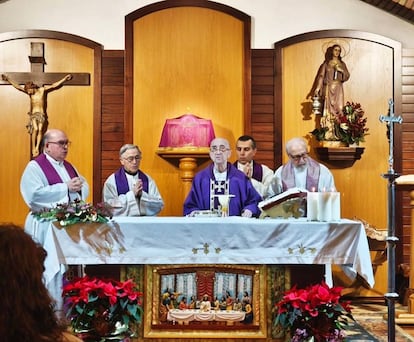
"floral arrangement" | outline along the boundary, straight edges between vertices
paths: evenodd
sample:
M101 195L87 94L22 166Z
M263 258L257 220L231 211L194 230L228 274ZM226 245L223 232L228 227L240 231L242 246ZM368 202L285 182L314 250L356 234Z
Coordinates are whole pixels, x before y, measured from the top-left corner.
M70 324L74 332L81 338L88 341L101 341L133 337L135 333L131 325L141 323L142 311L141 302L143 294L136 290L137 285L130 279L123 282L116 281L111 279L105 280L96 278L83 277L74 280L64 285L62 294L66 315L70 320Z
M40 211L31 213L37 218L41 220L57 220L62 227L80 222L99 222L103 223L108 222L109 218L112 218L112 207L106 203L99 203L95 206L90 203L86 203L80 200L75 200L68 203L57 204L56 207L50 208L45 208Z
M343 109L343 113L340 114L337 119L337 129L340 140L350 145L355 144L359 145L359 143L364 141L364 137L366 136L369 129L366 127L367 117L364 118L364 111L359 103L347 102Z
M279 324L282 328L290 333L292 342L309 341L319 342L326 341L334 342L345 341L345 336L344 329L353 318L351 313L350 302L339 303L342 287L335 287L331 288L324 282L303 289L297 289L296 286L286 292L281 300L276 305L277 315L273 324Z
M359 103L347 102L343 108L343 112L336 116L333 123L333 135L335 139L348 145L356 144L359 145L360 143L365 141L365 137L369 129L366 127L367 119L364 115L364 111ZM326 127L316 128L310 133L315 136L318 141L324 141L329 128L325 126Z

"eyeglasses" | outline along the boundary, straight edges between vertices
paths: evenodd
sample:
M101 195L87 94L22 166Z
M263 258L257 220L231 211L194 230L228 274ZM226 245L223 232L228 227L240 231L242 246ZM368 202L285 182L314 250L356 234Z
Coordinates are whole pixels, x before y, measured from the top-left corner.
M55 141L57 142L49 141L47 143L59 145L61 148L62 146L62 148L67 146L68 148L71 144L71 142L67 140L63 140L59 141Z
M219 145L221 146L212 146L210 147L210 151L214 153L219 151L220 152L224 152L231 150L223 145Z
M126 160L131 163L134 161L139 161L143 158L142 157L137 155L138 156L132 156L125 158L122 159Z
M290 155L290 158L295 161L298 161L303 158L306 158L308 154L306 151L305 153L304 153L297 155Z

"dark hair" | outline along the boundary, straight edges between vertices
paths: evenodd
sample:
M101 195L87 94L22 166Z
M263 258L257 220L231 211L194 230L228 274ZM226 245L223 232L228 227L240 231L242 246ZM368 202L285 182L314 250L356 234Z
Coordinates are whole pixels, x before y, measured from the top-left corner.
M255 149L256 149L256 143L255 139L251 136L247 135L244 135L240 136L237 140L237 141L241 141L245 142L251 140L252 142L252 148Z
M342 48L339 44L335 44L329 47L328 47L325 53L325 61L328 62L333 58L333 51L335 47L339 47L341 50L342 53ZM338 58L341 62L343 60L339 54Z
M22 228L12 224L2 223L0 227L0 288L2 307L0 311L0 335L2 341L57 341L61 340L65 326L59 323L53 309L53 301L43 282L44 263L47 253L39 244L35 243L31 236L24 232Z

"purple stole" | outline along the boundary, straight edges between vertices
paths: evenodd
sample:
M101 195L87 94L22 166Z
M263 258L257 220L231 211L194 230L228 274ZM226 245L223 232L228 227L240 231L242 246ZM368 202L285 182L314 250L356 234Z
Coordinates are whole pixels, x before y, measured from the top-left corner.
M45 175L48 181L49 185L51 185L59 183L63 183L63 181L53 166L48 159L47 159L45 154L43 153L34 159L35 163L36 161L40 167ZM63 164L68 173L70 177L71 178L78 177L78 175L74 167L68 162L64 160Z
M209 165L211 169L210 172L210 210L217 209L219 205L218 197L215 196L218 195L225 195L229 194L229 174L231 166L231 164L227 162L227 169L226 180L224 181L219 181L215 179L214 172L214 164ZM235 168L237 169L237 165Z
M306 178L306 188L309 192L314 190L318 191L318 187L320 172L320 167L319 163L308 157L307 173ZM293 164L290 160L287 164L282 167L281 177L282 181L283 191L285 191L296 186L293 168Z
M115 180L117 188L118 194L118 195L125 194L129 191L130 191L125 171L123 167L120 167L115 173ZM138 178L142 180L143 184L143 191L147 192L148 194L148 176L142 172L143 171L138 170Z
M257 181L262 182L263 174L263 169L261 165L262 164L256 163L258 162L253 161L253 171L252 178L256 179Z
M262 182L263 174L263 170L262 165L258 163L253 160L253 169L252 178L256 179L257 181ZM237 160L233 165L237 168L238 164Z

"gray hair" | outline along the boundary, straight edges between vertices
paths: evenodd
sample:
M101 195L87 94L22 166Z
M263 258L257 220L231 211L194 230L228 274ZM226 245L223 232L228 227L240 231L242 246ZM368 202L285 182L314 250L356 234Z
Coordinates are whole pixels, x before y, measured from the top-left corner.
M286 143L285 149L287 154L290 155L290 152L293 146L299 146L303 147L307 152L308 150L308 144L306 140L304 138L300 137L296 137L291 139Z
M142 154L142 153L138 146L133 144L124 144L120 149L119 154L120 158L126 151L133 149L135 149L140 153L138 154Z

